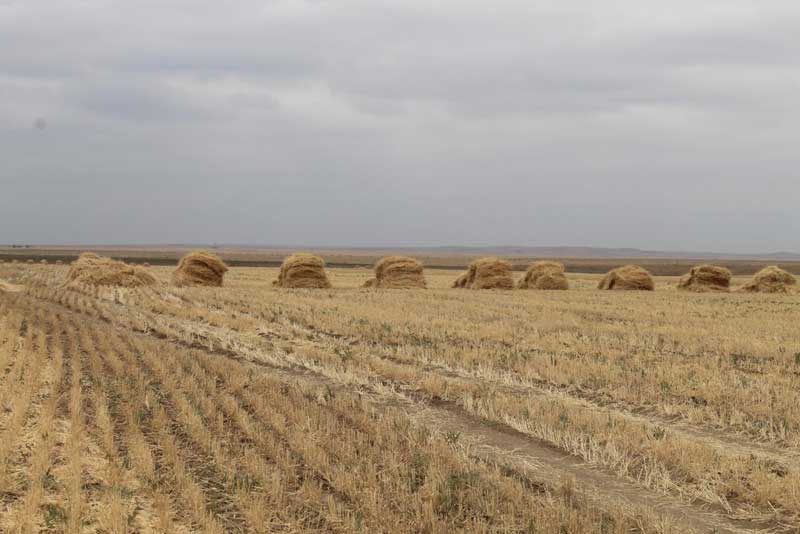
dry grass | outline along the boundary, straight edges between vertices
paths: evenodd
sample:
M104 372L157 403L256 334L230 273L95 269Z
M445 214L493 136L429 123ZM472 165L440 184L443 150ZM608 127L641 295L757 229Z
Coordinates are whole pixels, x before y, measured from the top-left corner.
M63 512L65 529L75 516L88 529L120 531L113 518L132 514L131 531L248 531L525 532L530 520L543 532L612 532L689 532L730 532L731 521L747 533L756 527L734 519L759 520L762 527L788 532L800 525L800 461L795 453L800 444L800 330L796 295L675 291L677 277L658 277L656 292L598 292L599 275L567 274L571 291L472 292L447 290L456 274L450 270L426 269L427 291L360 291L369 270L329 269L333 291L275 291L268 282L278 269L232 268L223 291L157 286L145 288L59 287L61 267L0 266L0 276L28 289L0 297L1 402L11 410L0 414L0 432L20 436L1 450L9 492L0 528L13 526L29 511L51 502ZM77 441L37 437L52 383L64 400L54 414L58 436L75 436ZM51 464L57 485L20 484L17 474L46 472ZM59 346L64 352L64 380L53 380ZM149 270L163 282L171 277L169 267ZM700 517L720 519L720 528L709 528ZM544 443L528 461L522 452ZM733 277L733 290L748 280ZM74 485L80 467L83 484Z

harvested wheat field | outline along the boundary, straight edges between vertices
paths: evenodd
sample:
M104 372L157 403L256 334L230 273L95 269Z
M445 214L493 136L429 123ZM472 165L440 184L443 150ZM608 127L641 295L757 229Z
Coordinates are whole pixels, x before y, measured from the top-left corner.
M364 287L370 287L394 289L404 289L425 288L426 284L423 267L422 263L413 258L401 256L391 256L383 258L377 262L374 269L375 277L368 280L364 283Z
M565 273L565 268L563 264L551 261L540 261L532 264L528 269L523 277L519 282L517 287L521 289L560 290L565 290L569 289L569 283Z
M645 269L639 266L633 265L625 265L625 266L614 269L607 273L598 284L598 288L604 290L641 290L652 291L655 287L652 275Z
M319 257L312 254L304 253L296 253L286 258L282 264L277 278L273 283L274 286L284 288L319 289L331 288L331 284L325 271L325 262Z
M772 293L787 293L792 291L796 288L797 280L792 274L776 266L769 266L757 272L754 276L752 280L743 287L742 291L749 292Z
M205 251L194 251L185 255L181 258L175 271L173 272L172 279L173 284L179 287L192 286L199 286L222 287L225 273L228 271L228 266L215 254ZM147 264L143 264L143 269L150 266Z
M364 269L327 269L334 288L327 291L282 291L271 287L277 268L231 267L221 290L170 286L173 268L156 266L147 269L159 284L137 287L61 283L65 267L0 264L0 278L18 289L0 295L0 532L250 533L265 532L685 533L796 532L800 522L800 303L796 294L674 292L678 277L657 277L657 291L597 291L600 275L567 273L569 291L458 291L449 289L457 270L426 270L427 290L367 291L360 289L372 273ZM750 279L736 275L731 284L735 291Z
M156 278L139 267L131 265L95 254L90 252L81 254L77 260L70 265L64 279L64 284L85 284L95 286L139 287L153 285L157 282Z

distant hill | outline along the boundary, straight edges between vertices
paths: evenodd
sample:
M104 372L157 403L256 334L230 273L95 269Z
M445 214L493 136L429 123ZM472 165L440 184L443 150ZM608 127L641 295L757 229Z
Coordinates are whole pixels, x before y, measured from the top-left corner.
M467 254L491 254L507 256L544 257L577 258L653 258L676 259L724 259L800 261L800 253L793 253L784 251L754 254L703 252L668 251L648 250L633 248L577 247L563 246L540 247L534 246L497 246L475 247L442 246L444 247L424 247L409 250L423 250L433 252Z

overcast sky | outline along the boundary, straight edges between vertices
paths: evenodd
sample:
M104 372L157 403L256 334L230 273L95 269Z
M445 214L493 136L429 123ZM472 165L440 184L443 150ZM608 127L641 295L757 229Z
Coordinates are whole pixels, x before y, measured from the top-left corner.
M382 0L0 0L0 243L158 243L199 242L305 245L580 245L739 252L800 250L800 2L793 0L564 1Z

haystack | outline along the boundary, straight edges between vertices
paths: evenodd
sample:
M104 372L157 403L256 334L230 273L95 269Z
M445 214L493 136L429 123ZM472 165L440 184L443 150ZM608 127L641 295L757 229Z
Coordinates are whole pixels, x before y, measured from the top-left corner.
M677 288L681 290L700 292L713 292L711 291L728 292L730 287L731 271L724 267L705 264L693 266L689 273L683 276L678 283Z
M207 251L200 250L190 252L181 258L176 269L173 273L172 278L173 284L178 287L199 286L222 287L224 274L228 271L228 267L217 255Z
M523 289L554 290L565 290L569 289L569 283L566 277L564 265L558 262L546 261L540 261L532 264L518 284L518 288Z
M775 293L788 293L797 284L797 280L793 275L777 266L768 266L756 273L750 282L740 289L743 291L748 292Z
M378 261L375 266L375 276L373 285L364 287L372 287L398 289L426 288L426 283L423 272L423 267L422 263L413 258L401 256L388 256ZM368 279L367 283L371 283Z
M457 279L453 286L454 287L473 289L513 289L514 285L511 265L508 261L494 257L488 257L473 261L470 265L468 271Z
M156 278L138 267L108 258L98 256L92 253L85 253L80 255L78 259L70 265L65 277L65 284L85 284L99 286L139 287L155 285L157 282Z
M277 287L288 288L320 288L318 289L330 288L331 286L325 271L325 262L319 257L312 254L304 253L296 253L286 258L281 266L278 278L273 284Z
M655 287L651 274L645 269L639 266L633 265L627 265L612 270L605 275L598 285L598 288L604 290L645 290L652 291Z

